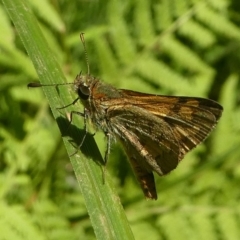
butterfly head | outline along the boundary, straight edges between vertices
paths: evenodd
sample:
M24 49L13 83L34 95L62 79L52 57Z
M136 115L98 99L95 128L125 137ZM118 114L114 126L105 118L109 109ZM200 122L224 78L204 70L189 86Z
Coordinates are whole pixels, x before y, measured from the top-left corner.
M90 89L92 84L92 80L93 80L91 76L87 75L83 75L79 74L80 75L77 75L74 81L74 89L75 91L78 95L81 100L88 100L91 94L91 93Z

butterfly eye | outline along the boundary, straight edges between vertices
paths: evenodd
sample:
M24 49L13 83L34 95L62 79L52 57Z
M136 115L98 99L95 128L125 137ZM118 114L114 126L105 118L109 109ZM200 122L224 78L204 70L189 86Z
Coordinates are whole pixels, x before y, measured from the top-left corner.
M86 100L88 99L90 94L89 87L88 87L84 85L80 85L77 91L78 94L81 99Z

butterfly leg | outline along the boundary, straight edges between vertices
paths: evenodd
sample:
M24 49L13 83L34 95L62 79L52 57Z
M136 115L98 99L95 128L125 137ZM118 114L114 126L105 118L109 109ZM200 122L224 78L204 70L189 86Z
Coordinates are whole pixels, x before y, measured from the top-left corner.
M105 173L106 167L108 160L110 152L111 146L111 137L110 133L105 133L105 134L107 138L107 147L105 153L104 160L104 164L102 172L103 170L103 185L105 182Z
M107 165L108 159L110 153L111 145L111 137L110 133L106 133L107 141L107 148L105 152L104 161L104 165Z
M57 108L57 110L60 110L68 107L75 104L79 99L80 98L76 98L73 102L67 105L60 107Z
M70 118L69 120L71 125L71 123L73 118L73 114L79 115L80 116L84 118L84 135L82 139L80 144L78 146L76 151L69 156L71 156L75 155L81 147L87 135L87 118L88 116L87 111L88 110L84 109L84 112L72 111L70 113Z
M79 99L78 97L77 99L76 99L71 103L67 105L61 107L55 108L58 110L64 109L70 106L75 104ZM67 129L68 130L71 124L72 120L72 116L73 112L77 113L74 111L72 111L70 112L69 125ZM83 114L85 113L81 113L81 116L85 116ZM78 115L80 115L80 112L77 112ZM60 111L59 112L62 114Z

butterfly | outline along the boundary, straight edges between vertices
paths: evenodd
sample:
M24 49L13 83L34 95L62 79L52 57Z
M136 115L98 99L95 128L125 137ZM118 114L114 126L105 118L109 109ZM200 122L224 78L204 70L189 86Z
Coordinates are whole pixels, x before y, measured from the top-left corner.
M157 194L153 172L161 176L165 175L174 170L187 153L203 141L215 127L222 114L223 108L219 103L209 99L194 97L157 95L142 93L134 91L122 89L118 89L90 75L88 66L88 75L78 74L73 83L77 97L72 104L80 100L84 107L84 113L74 111L71 115L75 113L84 117L84 119L89 119L96 128L102 130L107 138L107 150L105 156L106 163L110 152L110 146L113 139L117 139L123 147L128 157L131 166L146 198L157 199ZM50 86L46 85L30 83L28 87ZM86 52L83 36L81 36L85 51Z

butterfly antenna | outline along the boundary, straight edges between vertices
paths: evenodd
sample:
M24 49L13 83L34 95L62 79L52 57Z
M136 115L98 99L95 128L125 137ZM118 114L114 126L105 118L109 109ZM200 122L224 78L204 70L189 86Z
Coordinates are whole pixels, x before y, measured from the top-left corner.
M64 83L50 84L42 84L39 82L32 82L28 84L27 87L30 88L44 87L47 86L53 86L57 87L61 85L70 85L74 83Z
M80 33L80 38L83 45L85 56L85 58L87 66L87 74L89 77L90 73L90 69L89 65L88 56L85 43L84 34L85 33Z
M58 86L62 85L75 84L73 83L66 83L58 84L60 83L56 84L42 84L38 82L32 82L28 84L27 87L30 88L44 87L47 86L56 86L54 87L58 88ZM83 45L85 56L86 63L87 67L87 75L90 76L90 69L89 65L88 56L85 43L84 34L85 33L80 33L80 38Z

